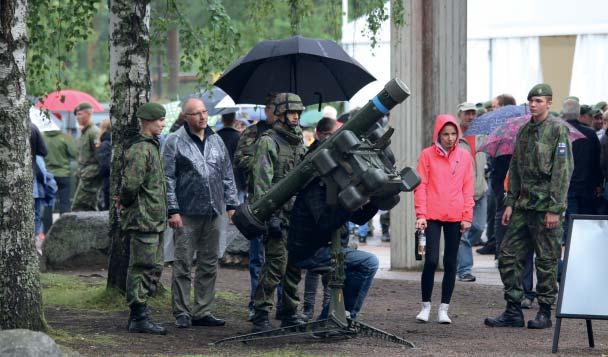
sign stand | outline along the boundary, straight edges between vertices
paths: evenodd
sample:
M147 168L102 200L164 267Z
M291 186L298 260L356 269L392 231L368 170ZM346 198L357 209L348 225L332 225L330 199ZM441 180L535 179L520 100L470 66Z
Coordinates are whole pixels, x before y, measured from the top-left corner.
M552 352L557 354L561 328L561 323L564 318L585 320L589 347L595 348L592 324L592 320L608 320L608 311L605 306L604 300L592 298L596 296L606 296L601 292L597 292L593 288L602 288L601 284L596 284L595 274L581 274L588 271L589 262L600 262L605 261L606 257L599 257L598 254L604 254L602 248L608 246L608 216L588 215L571 215L569 225L563 271L560 284L556 314L556 322L552 345ZM575 294L583 291L590 297L584 304L580 304L581 298ZM604 276L600 270L596 276ZM572 277L567 279L570 270ZM576 238L573 241L573 231Z

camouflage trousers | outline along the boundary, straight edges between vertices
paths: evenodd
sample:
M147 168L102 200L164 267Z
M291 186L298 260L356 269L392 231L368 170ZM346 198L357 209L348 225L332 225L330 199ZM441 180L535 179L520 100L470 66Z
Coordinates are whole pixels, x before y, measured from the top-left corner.
M287 231L283 231L283 239L269 238L264 242L265 256L265 261L261 271L257 287L255 292L254 303L256 318L263 314L268 314L273 309L274 293L278 284L282 282L281 310L279 316L288 316L295 313L299 304L299 299L297 291L297 285L301 278L301 270L295 266L287 264L287 254L286 241Z
M507 302L519 304L523 298L522 276L527 255L530 251L534 251L536 255L535 263L537 275L537 281L536 292L539 303L552 305L555 301L557 292L557 276L558 260L561 255L562 226L561 219L557 227L553 229L545 229L544 220L546 212L542 212L530 210L514 209L507 231L501 245L498 265L502 281L504 285L504 295Z
M148 297L152 295L156 292L162 272L163 266L163 232L157 233L147 233L136 231L127 231L130 242L130 251L129 264L127 274L127 288L126 295L129 306L136 304L143 305L147 303Z
M83 177L79 180L73 200L71 211L97 211L98 193L102 184L102 180L99 176L97 177L84 179Z

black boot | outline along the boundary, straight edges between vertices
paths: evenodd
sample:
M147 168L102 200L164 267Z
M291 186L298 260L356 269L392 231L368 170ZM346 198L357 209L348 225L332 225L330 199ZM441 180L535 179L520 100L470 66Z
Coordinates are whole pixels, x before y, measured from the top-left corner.
M486 318L484 321L485 325L492 327L524 327L524 319L520 304L508 302L506 309L502 314L495 318Z
M283 318L281 323L281 327L297 326L302 325L306 323L307 322L303 320L300 315L296 313L289 316Z
M551 307L549 304L539 303L539 310L534 320L529 320L527 323L527 327L530 329L543 329L552 327L551 312Z
M131 306L131 311L129 319L128 331L130 332L155 334L164 335L167 333L166 329L159 324L151 322L148 316L147 311L148 311L146 305L135 304Z
M268 313L266 312L262 312L256 311L252 321L253 324L252 333L262 332L267 331L273 329L273 327L270 322L268 318Z

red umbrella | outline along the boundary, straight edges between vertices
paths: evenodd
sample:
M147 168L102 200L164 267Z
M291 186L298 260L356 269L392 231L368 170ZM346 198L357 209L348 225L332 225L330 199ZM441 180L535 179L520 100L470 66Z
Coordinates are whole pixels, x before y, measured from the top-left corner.
M55 111L65 111L72 112L77 105L82 102L87 102L91 104L94 112L104 112L104 108L102 106L95 98L88 94L80 91L67 89L67 90L56 91L48 94L42 101L37 103L35 107Z

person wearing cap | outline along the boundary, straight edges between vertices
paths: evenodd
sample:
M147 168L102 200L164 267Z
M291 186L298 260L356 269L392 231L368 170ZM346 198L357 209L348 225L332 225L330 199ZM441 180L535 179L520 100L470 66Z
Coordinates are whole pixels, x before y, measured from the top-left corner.
M294 308L298 306L297 283L300 273L299 269L289 269L287 265L287 251L286 244L289 227L289 219L294 198L288 201L270 217L266 223L267 231L264 244L265 252L265 259L255 293L254 302L253 332L265 331L272 328L268 316L273 307L273 297L275 288L281 281L283 288L281 308L279 312L282 322L282 326L289 326L303 323ZM278 118L272 128L264 133L257 142L254 159L255 164L252 174L253 192L252 203L262 197L278 182L300 163L306 151L303 141L302 131L299 125L299 119L304 107L303 103L298 95L291 93L280 93L275 96L274 103L274 115Z
M115 205L119 210L121 229L129 238L130 249L129 264L127 272L126 295L130 311L128 331L134 332L166 335L166 328L150 320L147 306L148 298L153 295L159 286L159 280L162 272L163 236L167 220L166 186L160 154L160 143L158 138L165 125L165 110L162 105L155 103L146 103L139 107L136 114L141 123L141 130L138 136L130 142L124 153L124 171L118 197L114 197Z
M174 230L174 256L172 282L172 310L177 328L187 328L191 326L223 326L225 321L216 317L211 313L215 297L215 286L217 275L220 232L223 228L224 214L230 220L234 211L239 204L229 153L221 138L208 125L208 112L203 101L197 98L190 98L184 102L182 109L186 123L179 129L168 136L162 150L163 164L167 186L167 193L169 224ZM196 253L196 267L194 279L191 274L194 253ZM190 292L193 279L194 291L194 299L192 304Z
M603 114L602 110L596 107L594 107L591 112L592 120L592 127L596 132L596 134L599 140L604 135L605 131L603 119Z
M99 141L99 130L94 124L92 120L92 105L87 102L82 102L75 107L74 111L81 131L81 135L78 141L78 147L79 151L78 156L78 166L77 176L79 180L73 200L72 205L72 211L96 211L97 207L98 193L102 184L102 178L99 173L99 164L95 154Z
M485 178L486 154L481 152L476 151L478 138L477 136L459 137L459 146L471 154L475 181L474 190L474 197L475 205L473 211L473 219L471 228L462 234L460 238L460 244L458 249L457 270L457 277L459 281L468 282L473 282L477 279L472 273L473 260L472 251L472 246L481 241L481 236L485 228L487 213L487 201L486 197L487 185ZM476 118L477 112L476 104L464 102L458 106L458 118L460 129L464 135L470 124Z
M530 91L527 97L531 114L531 120L522 126L517 133L514 152L510 163L508 189L502 223L509 226L501 246L498 265L504 287L504 296L507 303L506 311L494 318L486 318L484 322L489 327L524 327L524 319L521 306L524 293L522 287L523 260L530 251L534 250L537 255L535 262L538 280L536 290L539 306L539 310L535 318L527 323L529 329L542 329L551 327L551 305L555 303L557 288L557 267L561 252L563 214L567 205L567 193L573 169L572 148L568 137L569 131L563 121L550 115L549 110L552 103L552 90L549 84L536 84Z

